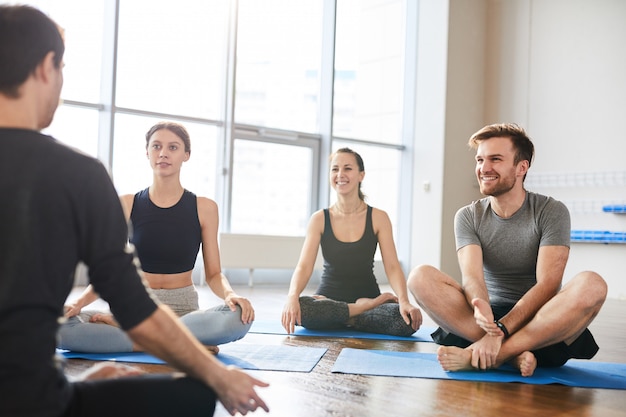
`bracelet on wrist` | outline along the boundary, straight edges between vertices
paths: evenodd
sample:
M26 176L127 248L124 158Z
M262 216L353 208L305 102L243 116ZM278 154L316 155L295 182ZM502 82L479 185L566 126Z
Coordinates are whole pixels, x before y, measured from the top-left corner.
M505 338L509 338L509 334L508 330L505 325L498 320L494 320L494 322L497 326L503 333Z

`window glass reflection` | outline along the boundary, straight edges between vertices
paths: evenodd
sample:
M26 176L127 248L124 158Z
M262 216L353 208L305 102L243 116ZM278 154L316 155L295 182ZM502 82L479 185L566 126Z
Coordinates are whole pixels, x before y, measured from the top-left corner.
M173 2L166 0L134 0L120 2L117 86L117 105L121 107L146 110L157 112L206 118L215 120L220 117L223 103L226 36L228 17L228 2L220 0L205 1L181 0Z
M76 148L94 157L98 157L99 112L94 109L84 108L66 105L63 105L58 107L53 120L50 126L41 132L50 135L56 139L68 145Z
M319 133L319 101L321 54L322 28L321 22L323 1L317 0L240 0L239 6L235 115L235 120L240 123L313 133Z
M62 94L62 99L94 103L100 102L100 96L104 13L104 0L62 0L30 0L25 3L35 6L46 13L63 28L66 48L64 55L64 84Z
M337 18L335 64L333 136L338 137L363 139L387 143L401 143L403 84L405 21L404 0L391 0L383 2L366 2L358 0L337 0Z
M164 0L120 0L116 72L102 71L104 37L116 35L104 29L115 27L108 0L33 0L27 2L41 8L64 27L66 36L65 85L61 97L74 103L60 106L52 124L45 132L93 156L109 146L109 137L98 138L99 132L108 131L108 111L114 111L112 174L119 193L134 193L150 185L152 176L145 149L145 131L161 118L146 117L146 113L159 113L170 118L197 118L207 123L183 123L191 133L192 153L180 176L184 186L194 192L217 200L222 206L222 188L216 197L217 181L222 179L223 153L216 151L230 145L222 129L226 104L225 94L234 90L234 118L238 123L280 130L320 134L320 92L323 87L320 82L323 29L336 30L322 25L324 0L238 0L237 66L233 85L227 85L225 74L227 68L228 28L231 0L181 0L175 3ZM333 142L333 148L348 145L363 155L367 170L364 188L369 203L388 212L396 229L401 150L350 143L349 138L401 144L404 50L405 0L366 1L338 0L333 95L333 136L347 140ZM301 146L259 136L258 140L238 139L234 141L230 214L221 212L232 232L304 235L311 211L312 195L317 200L312 162L315 145ZM100 99L100 87L116 82L115 106L79 107L82 102L94 105L109 101Z
M231 221L231 232L244 233L278 235L304 235L309 218L310 206L312 159L311 148L239 139L235 140Z

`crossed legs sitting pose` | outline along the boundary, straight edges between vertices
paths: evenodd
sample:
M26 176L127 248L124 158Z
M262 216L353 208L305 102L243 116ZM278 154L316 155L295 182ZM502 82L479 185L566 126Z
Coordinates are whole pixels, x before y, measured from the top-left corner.
M458 210L455 216L455 235L458 259L462 275L460 283L432 266L420 265L409 274L408 286L420 306L440 327L433 335L433 339L442 346L438 349L438 360L445 371L496 368L507 362L518 368L523 376L531 376L537 367L562 366L569 358L591 359L599 348L587 328L598 313L606 298L607 288L605 281L596 272L586 271L579 273L563 285L563 277L569 254L570 232L570 217L566 206L555 199L525 190L523 183L534 153L534 146L522 128L513 124L497 124L484 127L470 138L469 144L476 152L476 174L480 189L485 197Z

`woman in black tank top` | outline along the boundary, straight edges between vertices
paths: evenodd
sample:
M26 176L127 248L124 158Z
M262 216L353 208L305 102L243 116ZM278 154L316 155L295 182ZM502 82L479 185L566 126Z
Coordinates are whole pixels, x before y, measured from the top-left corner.
M198 340L214 352L219 351L217 346L237 340L246 335L254 319L254 310L249 300L236 294L221 270L218 243L218 208L215 202L205 197L199 197L184 188L180 181L180 174L183 164L190 158L191 146L188 132L181 124L162 121L153 126L146 134L146 152L153 171L153 181L150 186L134 195L130 194L121 197L126 217L131 223L130 242L135 246L146 281L161 302L168 305ZM67 308L68 316L74 318L61 328L59 347L70 350L89 352L125 352L137 349L123 331L117 328L112 315L100 312L80 310L98 298L90 286L86 291ZM223 299L224 303L208 309L199 310L198 294L193 284L192 274L200 248L203 256L206 281L216 296ZM111 324L106 327L96 323Z
M361 185L365 173L363 161L359 154L348 148L341 148L330 156L330 183L337 195L337 202L330 208L318 211L311 216L301 255L291 280L287 301L282 314L282 324L288 333L293 333L296 325L311 329L331 329L348 327L365 332L405 336L413 334L421 326L422 318L420 310L409 302L405 277L397 257L390 219L384 211L371 207L365 203ZM313 296L300 296L311 276L318 250L321 245L324 265L320 286ZM373 272L375 253L379 244L385 269L390 284L395 293L381 293Z

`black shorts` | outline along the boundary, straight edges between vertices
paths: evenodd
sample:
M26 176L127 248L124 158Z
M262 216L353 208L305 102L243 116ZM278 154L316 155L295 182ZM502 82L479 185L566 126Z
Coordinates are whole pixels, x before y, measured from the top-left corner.
M597 352L599 348L594 338L589 329L585 329L581 335L572 343L568 345L562 342L532 351L536 358L538 367L559 367L563 365L571 358L580 359L591 359ZM463 348L470 346L472 342L454 334L448 332L441 328L439 328L431 335L436 343L447 346L455 346ZM504 307L500 308L493 306L494 316L499 318L505 315L510 309L510 307Z

